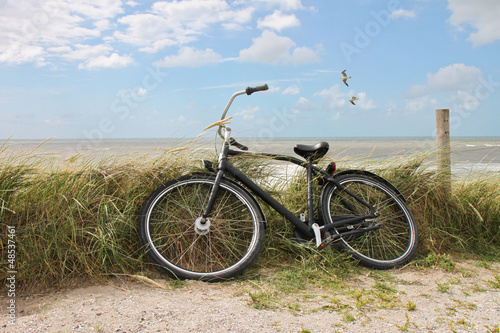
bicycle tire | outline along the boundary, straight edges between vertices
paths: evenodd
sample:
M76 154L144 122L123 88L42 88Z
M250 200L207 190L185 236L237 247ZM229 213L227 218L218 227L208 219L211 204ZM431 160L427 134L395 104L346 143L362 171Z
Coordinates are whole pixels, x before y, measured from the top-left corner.
M406 264L413 258L417 250L418 234L416 222L404 199L391 184L376 177L362 174L346 174L335 179L351 192L375 207L381 215L375 219L363 221L357 224L331 229L331 234L339 234L346 231L351 231L361 227L365 227L379 223L384 224L381 228L356 235L340 237L337 243L340 247L346 250L363 265L369 267L377 269L389 269ZM333 223L335 217L339 218L369 215L369 209L360 203L336 186L332 181L324 186L321 194L320 209L325 223Z
M240 274L251 265L258 255L264 242L264 217L259 205L247 191L233 181L222 179L213 210L208 220L208 226L199 222L205 208L215 180L213 176L184 176L163 185L150 196L142 210L139 222L139 233L140 239L151 261L173 278L207 281L218 281L230 279Z

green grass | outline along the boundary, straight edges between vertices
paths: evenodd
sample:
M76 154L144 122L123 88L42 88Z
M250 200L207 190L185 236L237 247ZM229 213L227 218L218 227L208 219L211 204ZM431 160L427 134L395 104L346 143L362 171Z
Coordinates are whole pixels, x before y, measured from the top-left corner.
M106 279L115 274L158 274L141 251L137 231L137 220L143 204L152 191L164 182L200 169L197 160L186 150L169 151L159 157L141 156L102 160L85 160L77 156L62 162L28 152L24 154L10 155L8 149L0 148L0 174L1 268L7 267L7 226L15 226L16 256L15 261L17 287L29 289L58 288L72 286L82 281L93 282ZM435 173L423 167L421 155L381 165L366 164L367 168L392 182L404 195L417 221L420 233L419 250L415 263L424 266L438 266L450 271L455 268L447 253L473 254L495 260L500 257L500 175L483 175L454 182L452 193L449 197ZM265 278L274 281L279 293L286 293L288 288L301 289L309 284L334 286L341 283L342 278L356 272L355 262L331 246L321 253L291 241L293 229L283 218L262 204L268 221L265 246L256 264L244 274L245 279ZM307 210L303 178L293 178L290 183L268 181L273 172L272 163L253 159L241 159L236 164L254 177L280 201L292 211L298 214ZM254 292L255 303L273 307L275 290ZM393 292L388 284L380 282L377 287L380 292ZM279 268L276 274L265 275L265 270ZM1 269L0 279L6 280L6 269ZM490 281L495 288L498 282Z

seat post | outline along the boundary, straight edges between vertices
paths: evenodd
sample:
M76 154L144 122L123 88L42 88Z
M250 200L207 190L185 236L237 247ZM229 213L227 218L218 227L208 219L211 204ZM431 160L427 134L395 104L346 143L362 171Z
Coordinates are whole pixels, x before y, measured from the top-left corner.
M308 217L308 224L311 228L313 224L314 223L313 210L314 201L313 198L313 191L312 162L308 161L306 168L307 172L307 195Z

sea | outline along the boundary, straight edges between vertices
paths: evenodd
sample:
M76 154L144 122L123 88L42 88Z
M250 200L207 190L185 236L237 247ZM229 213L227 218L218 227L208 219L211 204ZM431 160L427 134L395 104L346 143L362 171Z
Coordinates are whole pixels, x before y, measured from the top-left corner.
M0 158L9 156L32 155L64 161L70 158L89 159L93 160L125 157L129 158L153 158L169 152L187 147L203 155L205 152L208 156L218 148L219 152L221 140L205 137L195 139L191 138L147 139L94 139L90 140L78 139L20 140L9 139L0 146ZM382 163L389 163L417 155L423 156L429 168L436 167L436 139L429 137L411 137L317 138L304 138L238 138L239 142L249 147L249 151L294 155L293 147L297 144L313 144L322 141L328 142L330 146L327 158L336 161L338 165L352 166ZM500 172L500 137L460 137L451 139L451 153L452 173L460 175L490 172Z

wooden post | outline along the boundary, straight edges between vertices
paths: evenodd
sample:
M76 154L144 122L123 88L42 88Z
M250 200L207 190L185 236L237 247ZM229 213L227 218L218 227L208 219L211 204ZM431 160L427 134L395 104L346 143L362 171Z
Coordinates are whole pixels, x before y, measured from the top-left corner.
M440 178L443 183L444 188L446 189L448 193L451 193L451 164L450 141L449 114L449 109L435 109L436 119L436 127L437 149L437 171Z

